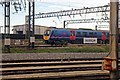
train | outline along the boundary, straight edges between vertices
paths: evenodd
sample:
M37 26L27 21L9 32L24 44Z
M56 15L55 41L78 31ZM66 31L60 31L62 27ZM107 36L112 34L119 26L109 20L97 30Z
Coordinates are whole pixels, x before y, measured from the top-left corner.
M54 45L55 43L55 45L59 44L63 45L63 44L67 45L68 43L75 44L84 44L85 39L90 39L88 40L92 39L90 40L95 39L96 39L97 42L95 43L102 43L104 39L105 43L108 43L109 41L109 31L102 30L98 30L86 29L50 29L52 30L47 30L44 32L43 39L47 45L48 44Z

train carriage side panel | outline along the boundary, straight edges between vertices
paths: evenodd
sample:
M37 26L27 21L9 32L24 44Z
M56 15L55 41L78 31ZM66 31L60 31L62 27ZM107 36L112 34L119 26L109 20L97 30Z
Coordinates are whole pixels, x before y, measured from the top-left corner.
M70 31L65 29L56 29L54 30L53 30L51 34L50 41L55 44L55 43L59 43L62 44L64 42L68 42L69 41Z
M83 42L83 31L81 30L76 30L76 43L78 43L82 44Z
M77 43L83 43L83 39L86 38L98 38L99 37L100 39L99 35L101 34L97 32L99 31L93 30L76 30L76 37Z
M89 33L93 31L89 30L76 30L76 42L82 44L83 42L84 37L85 38L89 38L89 36L90 38Z

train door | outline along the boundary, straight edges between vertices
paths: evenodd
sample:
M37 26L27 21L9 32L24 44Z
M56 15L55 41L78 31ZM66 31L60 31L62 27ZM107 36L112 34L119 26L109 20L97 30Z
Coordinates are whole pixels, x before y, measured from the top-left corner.
M105 44L106 42L106 32L102 32L102 43Z
M75 32L76 31L72 30L70 32L70 40L75 40L76 39Z

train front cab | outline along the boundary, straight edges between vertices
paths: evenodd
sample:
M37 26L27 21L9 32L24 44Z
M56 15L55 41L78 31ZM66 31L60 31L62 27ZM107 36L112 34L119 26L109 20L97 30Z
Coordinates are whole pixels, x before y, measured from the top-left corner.
M43 38L46 44L47 43L48 45L48 41L50 38L51 30L46 30L44 33Z

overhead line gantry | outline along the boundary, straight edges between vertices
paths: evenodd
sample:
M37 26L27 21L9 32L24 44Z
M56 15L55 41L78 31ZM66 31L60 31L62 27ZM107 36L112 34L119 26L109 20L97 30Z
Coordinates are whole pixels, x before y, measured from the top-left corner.
M93 18L89 19L83 19L71 20L65 20L63 23L64 29L66 25L70 24L83 23L98 23L96 24L101 23L109 23L109 18L101 19L96 19Z
M59 17L57 18L64 16L78 15L82 16L82 14L96 13L97 13L101 12L107 14L105 13L110 12L110 5L104 5L104 6L90 7L86 7L79 9L65 10L53 12L43 13L39 13L34 15L34 19L44 18L53 17ZM30 15L31 17L32 20L33 15ZM27 23L29 20L26 20ZM30 17L28 15L26 17ZM28 19L30 18L26 18ZM64 24L66 24L65 22ZM107 19L108 19L108 18L107 17ZM81 20L80 21L81 23ZM82 21L83 23L83 20ZM87 20L86 19L86 21L87 21ZM93 23L93 20L92 21ZM68 22L68 21L67 20L67 22ZM70 20L70 22L71 22L71 21ZM75 22L76 22L76 21L75 20ZM85 22L85 21L84 20L84 22ZM90 20L90 22L91 22L91 21Z
M105 13L110 11L110 5L103 5L105 6L91 7L86 7L79 9L65 10L54 12L43 13L39 13L34 15L35 17L35 19L41 18L54 17L66 16L75 15L79 15L83 14L94 13L105 12ZM32 16L32 15L31 14L31 16Z

